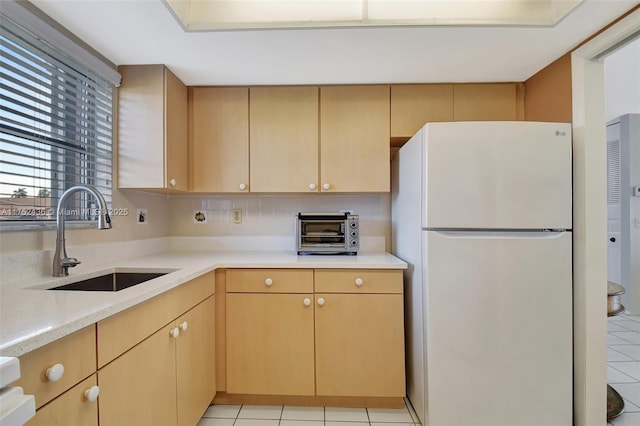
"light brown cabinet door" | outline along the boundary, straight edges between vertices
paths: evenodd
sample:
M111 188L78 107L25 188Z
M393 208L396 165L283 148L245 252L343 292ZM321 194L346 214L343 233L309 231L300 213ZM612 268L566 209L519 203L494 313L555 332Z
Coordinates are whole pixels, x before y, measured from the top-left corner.
M98 371L98 381L100 389L99 424L103 426L120 426L125 425L148 426L177 425L176 394L176 339L170 335L170 331L176 326L172 323L164 327L118 358Z
M495 84L458 84L454 85L454 113L453 117L454 121L509 121L518 119L518 110L517 87L515 83L497 83Z
M250 87L250 156L251 160L250 175L252 192L318 192L318 88L311 86L298 86L296 87Z
M453 121L453 84L412 84L408 85L391 85L391 137L411 137L422 127L427 123Z
M180 330L180 335L177 340L176 351L177 373L177 397L178 425L196 425L210 404L215 395L215 296L211 296L177 319L176 323Z
M326 396L401 397L405 395L403 294L340 294L322 293L315 295L316 383L317 395Z
M231 394L294 395L314 395L314 336L313 323L314 319L313 294L272 294L228 293L226 297L227 321L227 392Z
M241 87L197 87L192 89L191 96L192 109L191 132L192 147L191 164L193 176L192 191L222 193L249 192L249 89Z
M68 426L72 425L91 426L98 426L98 401L89 401L84 397L84 392L97 384L96 375L94 374L49 403L39 409L34 417L25 424L27 426Z
M320 187L323 192L388 192L390 188L390 85L375 85L373 86L328 86L320 88L320 159L321 169Z
M188 191L187 130L187 88L171 71L165 68L165 104L164 112L165 134L165 186L171 190Z

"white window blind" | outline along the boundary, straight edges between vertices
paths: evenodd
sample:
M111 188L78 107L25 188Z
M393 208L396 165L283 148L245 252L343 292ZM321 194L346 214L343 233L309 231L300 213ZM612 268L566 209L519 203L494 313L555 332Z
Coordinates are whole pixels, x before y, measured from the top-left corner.
M110 206L112 195L112 105L113 83L91 71L39 37L4 16L0 16L0 221L54 221L58 199L66 189L78 184L92 184L102 193ZM74 205L70 203L66 216L68 220L94 220L94 199L84 192L78 192Z

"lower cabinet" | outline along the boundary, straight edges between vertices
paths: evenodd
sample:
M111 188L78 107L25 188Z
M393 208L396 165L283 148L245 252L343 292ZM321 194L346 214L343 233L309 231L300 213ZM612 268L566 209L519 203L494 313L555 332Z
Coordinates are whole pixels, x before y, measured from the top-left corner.
M35 416L24 425L29 426L68 426L72 425L93 426L98 426L98 404L95 398L97 396L88 393L97 383L95 374L73 387L52 401L38 409Z
M98 371L98 380L100 387L100 426L134 425L139 426L196 425L215 395L215 351L214 344L215 296L211 296Z

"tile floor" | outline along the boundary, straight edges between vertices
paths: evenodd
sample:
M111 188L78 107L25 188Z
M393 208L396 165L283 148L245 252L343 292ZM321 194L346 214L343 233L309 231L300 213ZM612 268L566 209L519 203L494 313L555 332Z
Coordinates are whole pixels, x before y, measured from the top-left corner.
M640 316L622 315L608 318L607 378L607 382L625 399L625 409L622 415L608 423L609 426L640 426Z
M413 426L419 423L415 413L407 407L399 409L355 408L309 407L278 406L224 405L210 406L197 426L324 426L363 426L367 425L376 426Z

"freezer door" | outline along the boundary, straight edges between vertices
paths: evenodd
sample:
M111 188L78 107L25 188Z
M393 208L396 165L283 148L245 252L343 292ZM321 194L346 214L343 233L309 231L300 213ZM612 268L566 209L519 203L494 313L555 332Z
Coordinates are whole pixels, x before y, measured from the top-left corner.
M426 232L425 254L427 321L426 342L428 391L427 395L426 424L442 426L570 426L572 422L572 286L571 233L521 233L517 234L481 233L474 234Z
M426 166L423 171L423 228L538 229L570 229L572 221L572 184L571 125L558 123L516 122L461 122L457 123L430 123L424 129L423 162Z

